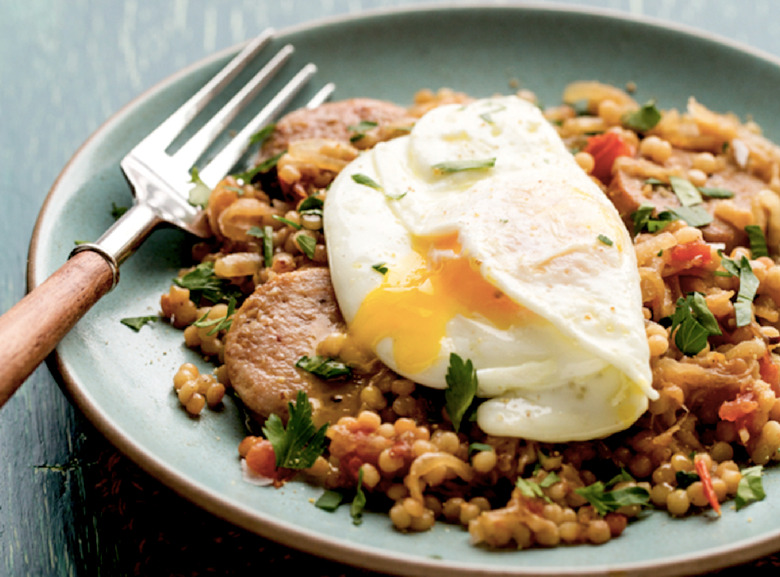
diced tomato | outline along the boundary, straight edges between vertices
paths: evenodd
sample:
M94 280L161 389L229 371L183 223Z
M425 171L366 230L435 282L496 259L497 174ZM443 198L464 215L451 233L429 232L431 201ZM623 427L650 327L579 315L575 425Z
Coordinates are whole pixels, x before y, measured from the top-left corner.
M743 422L758 409L758 402L755 400L752 392L738 394L734 400L723 402L719 410L719 417L723 420L733 422Z
M710 246L702 242L694 241L694 242L676 245L670 249L670 257L673 262L680 263L689 263L688 268L700 266L704 266L711 262L712 258L712 254Z
M247 466L254 472L264 477L271 479L276 479L277 474L276 457L272 444L267 440L263 439L256 442L249 450L245 458Z
M608 184L612 177L612 171L615 160L621 156L633 156L634 152L633 147L622 138L620 134L613 132L606 132L601 134L595 135L589 138L583 151L590 154L594 160L594 167L591 174L600 180L603 184Z
M719 516L721 512L720 504L714 489L709 469L707 467L705 460L698 455L694 459L694 463L695 469L699 476L702 483L704 495L707 497L708 501Z
M342 463L346 472L353 480L357 480L358 478L360 468L364 465L364 461L356 455L352 455L346 459L342 459Z
M761 379L765 382L770 385L777 396L780 396L780 369L772 359L771 353L767 352L764 356L759 359L759 367Z

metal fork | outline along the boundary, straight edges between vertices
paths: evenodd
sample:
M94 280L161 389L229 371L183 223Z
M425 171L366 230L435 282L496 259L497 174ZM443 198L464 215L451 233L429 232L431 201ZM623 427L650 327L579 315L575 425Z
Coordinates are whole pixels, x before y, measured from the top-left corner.
M131 208L95 242L78 245L68 259L55 273L0 317L0 408L90 307L118 283L120 265L156 227L164 223L175 225L201 237L209 235L199 209L188 202L189 193L193 186L191 171L195 164L236 116L268 83L287 62L294 50L289 44L281 48L243 88L172 155L166 151L174 141L217 94L223 90L272 39L273 31L269 29L252 41L192 97L138 144L121 160L120 165L134 193L135 200ZM233 168L247 150L251 137L281 113L316 72L316 65L309 63L301 68L252 120L199 172L200 179L211 189ZM328 82L306 105L314 108L329 98L335 86Z

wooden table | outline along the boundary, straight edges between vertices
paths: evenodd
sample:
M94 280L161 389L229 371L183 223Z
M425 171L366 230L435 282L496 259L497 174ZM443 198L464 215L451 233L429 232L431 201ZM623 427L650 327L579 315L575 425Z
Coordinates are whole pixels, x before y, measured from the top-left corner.
M28 244L38 210L55 177L76 149L106 118L139 93L184 66L225 47L250 38L268 25L280 28L310 20L370 9L412 5L413 0L182 0L167 2L76 0L65 2L3 0L0 4L0 224L4 246L0 251L0 312L7 309L25 294L25 269ZM0 412L0 575L196 575L293 574L304 570L327 577L369 575L373 573L319 560L278 545L212 517L156 481L115 450L66 400L46 367L40 367ZM614 9L673 21L721 35L780 57L780 6L773 0L657 0L581 0L572 4ZM749 566L725 570L720 574L729 575L778 561L769 557Z

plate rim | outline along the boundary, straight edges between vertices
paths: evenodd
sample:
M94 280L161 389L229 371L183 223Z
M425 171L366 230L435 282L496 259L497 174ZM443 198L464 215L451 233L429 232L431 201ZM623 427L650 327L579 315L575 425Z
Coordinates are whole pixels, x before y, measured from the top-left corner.
M526 567L532 571L504 571L501 567L487 568L468 563L411 557L397 557L395 553L364 544L350 545L343 541L324 536L300 526L256 512L252 513L231 501L217 498L205 487L195 480L178 473L136 442L97 406L87 391L83 390L69 372L65 360L56 349L45 362L63 392L95 428L117 449L148 474L201 509L238 526L285 546L338 562L370 570L408 576L481 575L567 575L581 577L612 574L653 575L659 570L672 570L674 575L718 569L750 561L780 550L780 529L761 538L735 543L731 547L703 551L655 561L622 564L618 566L604 564L580 568L566 566ZM687 25L654 17L624 12L609 8L559 3L508 1L484 2L455 0L449 2L420 4L378 8L355 13L330 16L300 23L275 30L275 38L282 40L289 36L325 27L393 16L451 11L503 10L591 15L672 32L715 45L720 45L761 60L780 69L780 58L759 48ZM178 69L139 93L107 117L72 154L53 182L39 210L29 244L26 276L28 292L45 281L37 267L37 254L43 231L42 222L61 185L85 150L137 107L190 74L234 54L250 40L246 40L224 48Z

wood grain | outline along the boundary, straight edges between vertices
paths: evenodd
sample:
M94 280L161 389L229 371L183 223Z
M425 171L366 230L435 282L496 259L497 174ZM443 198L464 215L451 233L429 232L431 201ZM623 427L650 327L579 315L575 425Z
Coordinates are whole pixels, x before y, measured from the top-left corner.
M0 340L4 345L0 350L0 408L33 371L53 350L57 344L76 323L113 285L113 272L106 260L100 255L91 251L83 251L76 254L51 276L0 317Z

